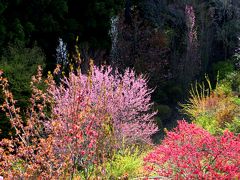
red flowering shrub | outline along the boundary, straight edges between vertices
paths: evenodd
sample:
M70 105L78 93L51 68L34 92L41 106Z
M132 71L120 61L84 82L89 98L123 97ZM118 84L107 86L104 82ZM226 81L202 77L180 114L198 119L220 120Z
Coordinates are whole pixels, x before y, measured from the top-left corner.
M184 121L179 121L177 126L172 132L167 132L167 136L159 146L144 159L145 163L145 167L148 173L168 177L175 179L211 179L216 178L225 179L240 178L240 136L234 136L233 133L227 131L220 137L215 137L205 130L193 124L189 124Z

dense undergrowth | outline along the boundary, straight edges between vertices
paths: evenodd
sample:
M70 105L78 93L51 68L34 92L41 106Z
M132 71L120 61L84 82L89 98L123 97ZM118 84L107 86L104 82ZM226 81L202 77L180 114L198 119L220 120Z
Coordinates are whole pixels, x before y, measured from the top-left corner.
M91 64L88 75L82 74L79 70L70 72L67 77L58 66L53 75L49 74L47 79L43 80L40 67L37 75L32 77L31 87L32 95L29 101L30 105L23 119L17 106L12 94L9 90L8 80L4 76L4 72L1 71L0 83L4 97L2 108L10 120L12 128L11 139L1 139L0 158L0 175L7 179L20 179L24 178L31 179L41 178L50 179L127 179L152 178L159 179L163 178L178 179L207 179L218 178L225 179L240 178L240 143L239 80L239 71L232 72L219 81L213 90L210 85L198 84L192 89L189 102L183 105L183 110L192 120L192 124L185 121L179 121L177 127L171 131L165 130L166 136L160 145L154 146L150 138L158 131L153 104L150 100L152 91L147 86L147 79L142 75L136 76L133 70L128 69L122 74L108 66L97 67ZM55 82L56 77L61 77L59 82Z

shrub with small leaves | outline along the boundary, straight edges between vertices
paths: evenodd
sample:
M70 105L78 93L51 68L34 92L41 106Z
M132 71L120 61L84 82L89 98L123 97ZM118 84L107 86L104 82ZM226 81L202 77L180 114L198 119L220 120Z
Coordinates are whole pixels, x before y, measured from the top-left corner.
M223 135L219 137L212 136L210 133L194 124L190 124L184 121L179 121L177 127L172 131L168 131L165 138L159 146L145 157L145 168L149 173L151 175L156 175L168 177L174 179L240 179L240 136L235 136L232 132L225 131Z

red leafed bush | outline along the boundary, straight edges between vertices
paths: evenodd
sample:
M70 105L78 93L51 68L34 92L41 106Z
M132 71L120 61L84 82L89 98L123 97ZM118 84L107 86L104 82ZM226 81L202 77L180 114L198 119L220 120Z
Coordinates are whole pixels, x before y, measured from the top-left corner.
M235 136L230 132L226 131L222 136L218 137L213 136L205 130L193 124L190 124L184 121L179 121L177 126L172 132L167 132L167 136L159 146L152 152L145 157L145 167L148 172L152 174L168 177L175 179L209 179L216 178L225 179L240 178L240 136Z

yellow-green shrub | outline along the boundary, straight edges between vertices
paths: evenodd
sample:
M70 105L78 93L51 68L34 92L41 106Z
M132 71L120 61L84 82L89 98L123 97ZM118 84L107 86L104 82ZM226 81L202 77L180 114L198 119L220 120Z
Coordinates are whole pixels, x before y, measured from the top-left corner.
M105 177L106 179L110 179L129 178L135 178L141 176L143 176L144 171L143 170L143 158L145 155L144 150L143 152L142 148L136 147L127 147L117 152L113 157L113 158L108 160L105 165Z
M236 99L238 97L231 91L231 86L223 81L216 85L216 89L212 89L209 79L207 78L208 85L207 87L203 84L196 83L195 87L191 87L190 96L188 103L182 105L184 113L188 115L195 123L201 126L212 134L221 134L226 128L233 132L238 133L238 128L240 112L240 105Z

